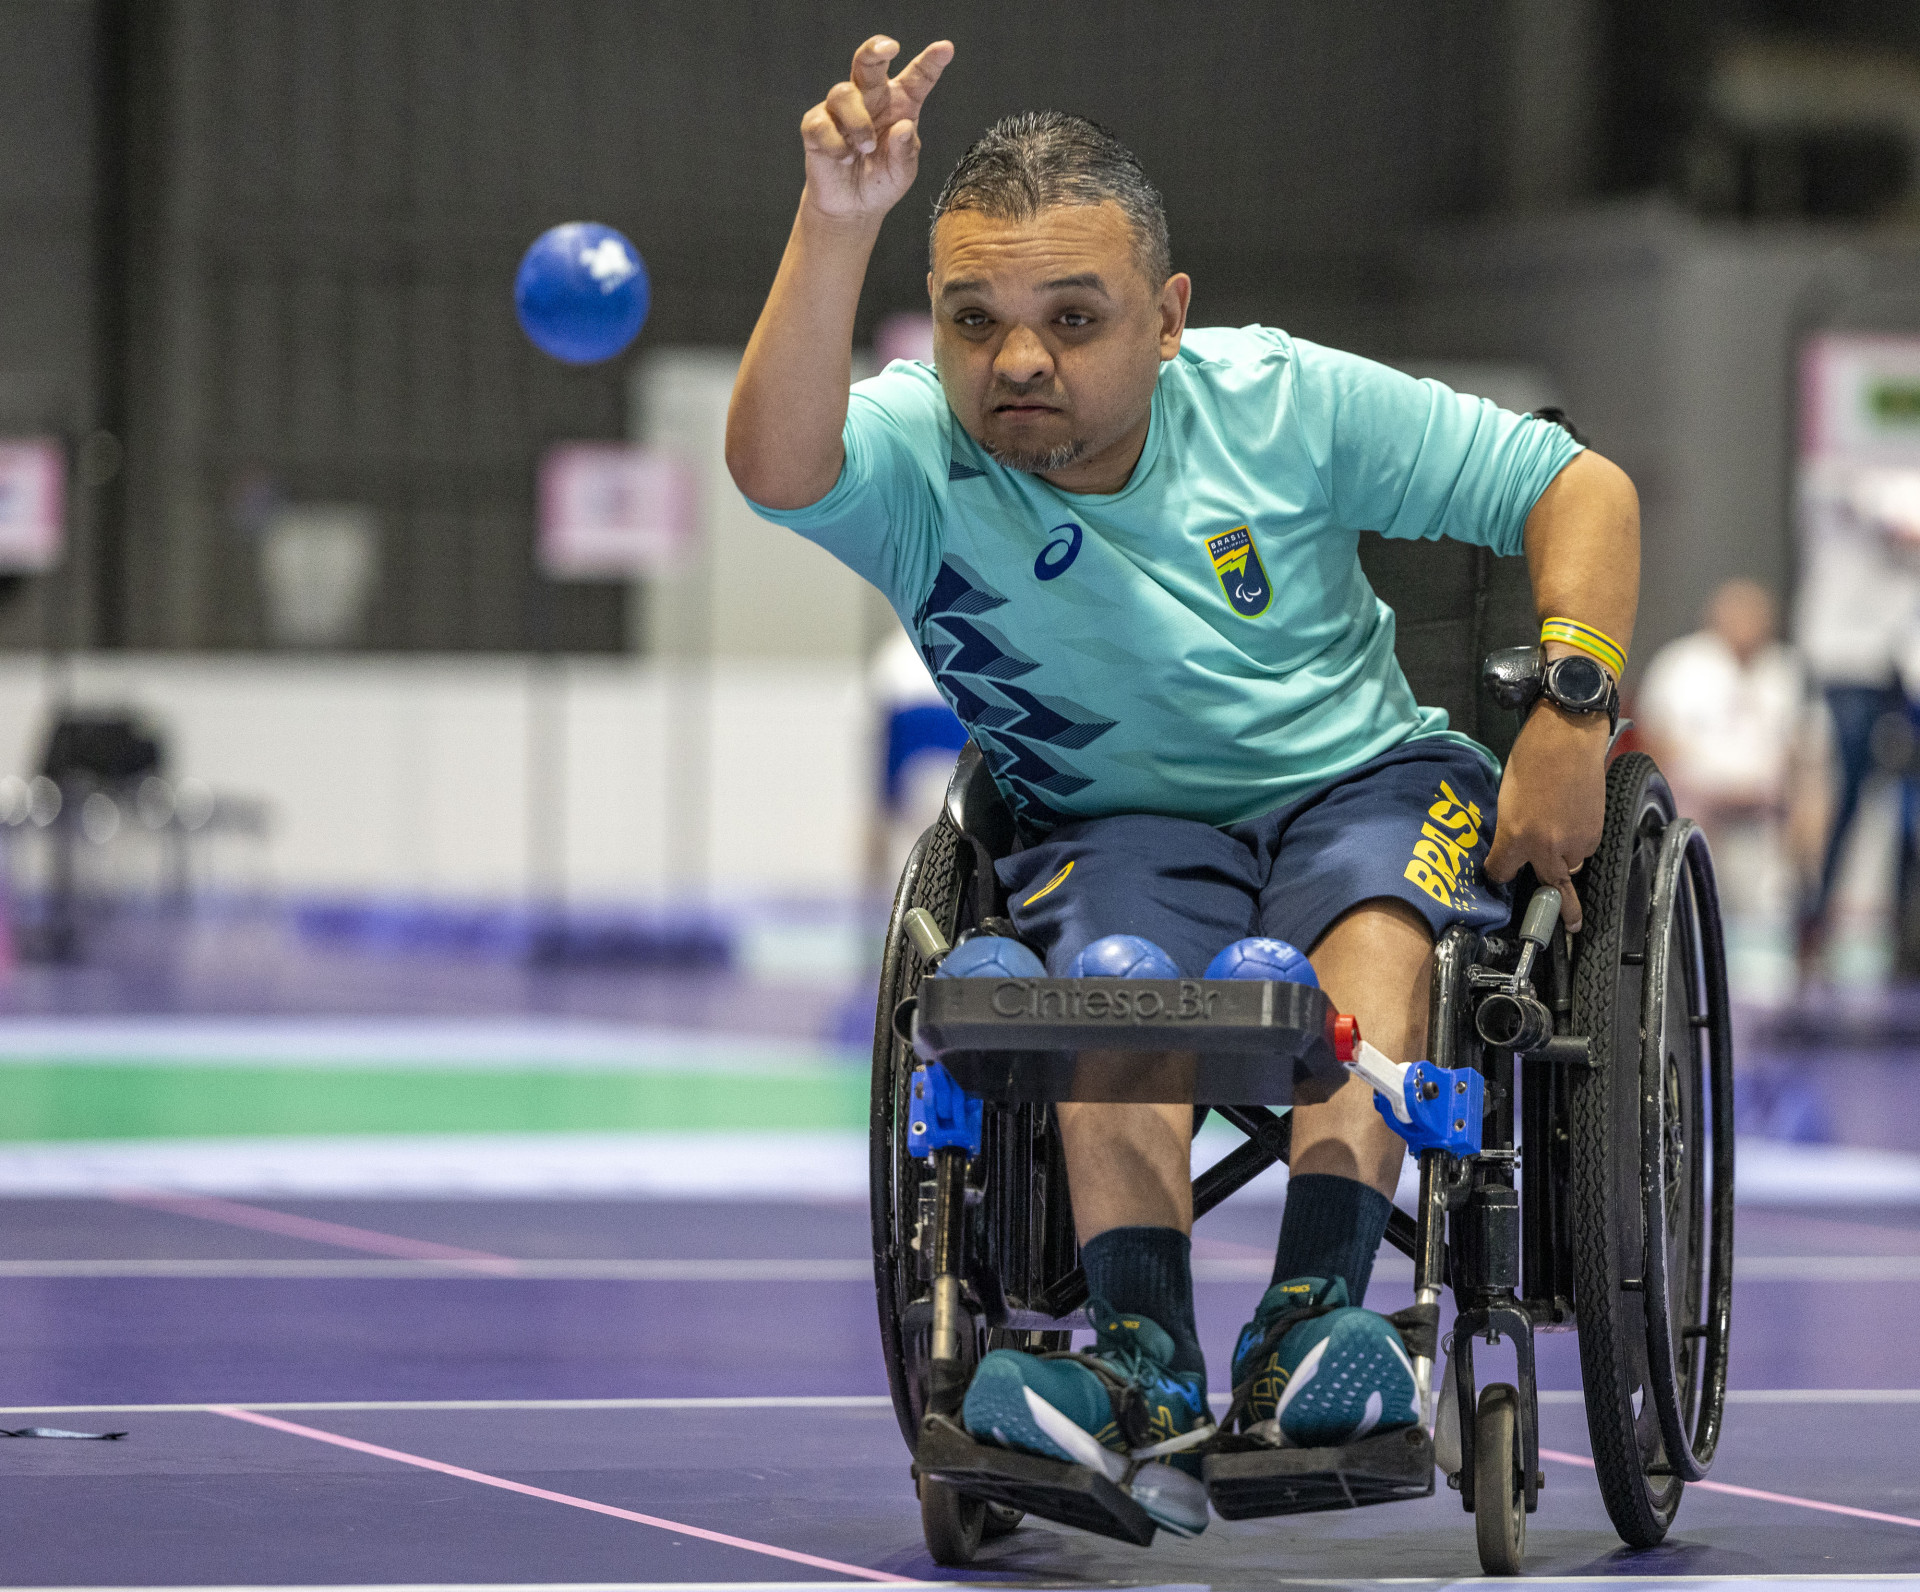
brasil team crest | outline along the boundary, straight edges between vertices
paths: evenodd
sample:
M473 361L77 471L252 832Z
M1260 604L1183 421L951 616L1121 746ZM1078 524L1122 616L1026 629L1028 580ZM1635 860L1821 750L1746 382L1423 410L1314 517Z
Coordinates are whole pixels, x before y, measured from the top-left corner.
M1224 592L1233 610L1245 617L1256 617L1265 612L1271 601L1271 585L1252 540L1249 527L1243 525L1208 540L1207 549Z

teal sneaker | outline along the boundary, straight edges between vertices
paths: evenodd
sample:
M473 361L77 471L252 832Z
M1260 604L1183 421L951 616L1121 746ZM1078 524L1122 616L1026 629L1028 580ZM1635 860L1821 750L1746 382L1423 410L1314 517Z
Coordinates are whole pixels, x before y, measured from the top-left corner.
M1174 1342L1160 1326L1146 1317L1115 1313L1096 1301L1089 1306L1097 1341L1091 1352L1037 1355L1013 1350L992 1350L981 1360L964 1399L961 1423L978 1440L1087 1466L1120 1484L1142 1451L1191 1435L1195 1446L1212 1432L1203 1374L1169 1371ZM1134 1500L1162 1527L1179 1536L1196 1536L1208 1523L1208 1507L1197 1454L1181 1451L1151 1457L1135 1471L1130 1490Z
M1412 1366L1396 1328L1382 1315L1350 1305L1344 1279L1297 1278L1270 1287L1239 1338L1233 1360L1234 1404L1244 1430L1262 1427L1292 1447L1338 1446L1377 1432L1409 1426L1419 1421L1418 1393Z

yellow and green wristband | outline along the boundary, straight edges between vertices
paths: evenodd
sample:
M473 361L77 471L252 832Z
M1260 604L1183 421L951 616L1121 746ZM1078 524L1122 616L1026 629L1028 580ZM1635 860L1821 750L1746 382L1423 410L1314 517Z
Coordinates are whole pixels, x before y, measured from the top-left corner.
M1605 633L1577 621L1561 617L1551 617L1542 622L1541 643L1561 642L1588 654L1606 666L1617 680L1623 675L1626 658L1624 651Z

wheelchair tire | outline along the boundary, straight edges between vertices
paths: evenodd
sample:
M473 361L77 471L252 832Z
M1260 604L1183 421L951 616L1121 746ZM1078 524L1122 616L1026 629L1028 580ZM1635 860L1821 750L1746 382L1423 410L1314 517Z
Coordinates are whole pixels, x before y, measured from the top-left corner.
M951 939L961 910L967 850L958 831L944 812L913 847L897 888L883 956L875 1030L870 1108L870 1210L880 1332L891 1396L903 1436L912 1451L925 1410L931 1325L907 1319L924 1289L914 1242L925 1165L909 1156L905 1131L907 1092L916 1062L909 1046L894 1033L894 1008L915 990L927 967L901 928L905 913L916 906L927 910Z
M900 1001L912 995L928 969L901 927L906 911L918 906L929 912L950 939L969 925L969 893L976 851L944 811L917 843L901 875L884 950L876 1021L870 1106L870 1209L880 1331L892 1399L904 1440L914 1450L926 1408L930 1352L930 1308L914 1237L930 1187L926 1164L908 1155L905 1130L908 1089L918 1059L893 1030L893 1014ZM970 1176L968 1253L985 1289L1015 1308L1037 1308L1076 1272L1078 1261L1059 1139L1044 1106L989 1107L985 1117L982 1152ZM989 1327L977 1316L973 1334L963 1336L963 1349L975 1363L991 1348L1005 1347L1042 1352L1070 1347L1070 1332ZM1009 1509L987 1515L987 1538L1014 1530L1020 1515Z
M950 1485L922 1476L918 1484L923 1536L930 1556L936 1564L955 1567L968 1565L972 1562L986 1534L987 1518L991 1506L984 1501L959 1492Z
M1617 759L1608 772L1606 821L1601 845L1576 878L1585 920L1574 946L1572 1029L1588 1038L1591 1067L1574 1073L1569 1088L1574 1290L1586 1410L1597 1479L1610 1519L1626 1544L1645 1549L1664 1540L1680 1501L1692 1455L1669 1457L1660 1408L1708 1412L1698 1428L1709 1458L1725 1387L1726 1297L1730 1288L1732 1166L1728 1055L1724 1053L1725 985L1718 954L1717 907L1682 905L1683 921L1650 922L1666 837L1676 822L1672 794L1650 757L1631 752ZM1645 1283L1650 1269L1667 1277L1663 1323L1664 1364L1653 1364ZM1712 1299L1704 1288L1709 1237L1703 1137L1710 1089L1714 1138ZM1649 1267L1646 1238L1657 1201L1665 1264ZM1709 1078L1700 1044L1700 1031L1717 1022L1713 1076ZM1655 992L1645 983L1648 970L1666 969L1667 989ZM1678 956L1648 955L1677 934ZM1679 1022L1645 1020L1675 1004ZM1644 1153L1649 1122L1661 1151ZM1694 898L1668 890L1667 905ZM1701 1339L1708 1338L1709 1364L1701 1364ZM1712 943L1703 963L1702 928Z
M1474 1512L1478 1554L1484 1572L1490 1575L1518 1575L1521 1571L1526 1539L1526 1514L1518 1391L1512 1385L1496 1383L1484 1387L1479 1395L1474 1434Z

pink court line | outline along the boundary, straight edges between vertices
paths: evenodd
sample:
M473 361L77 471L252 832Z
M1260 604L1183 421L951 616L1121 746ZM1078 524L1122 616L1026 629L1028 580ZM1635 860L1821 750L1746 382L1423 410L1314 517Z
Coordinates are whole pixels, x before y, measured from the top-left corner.
M1704 1480L1687 1485L1703 1490L1760 1501L1783 1504L1872 1521L1920 1529L1920 1519L1874 1511L1791 1495ZM1595 1463L1590 1457L1541 1448L1540 1457L1592 1469Z
M546 1489L351 1438L233 1406L208 1406L207 1412L471 1482L799 1564L868 1581L910 1585L918 1584L913 1578L878 1571L661 1518Z
M136 1189L115 1190L114 1200L210 1221L389 1257L439 1262L487 1273L516 1274L522 1269L518 1261L508 1257L335 1223L218 1198Z

